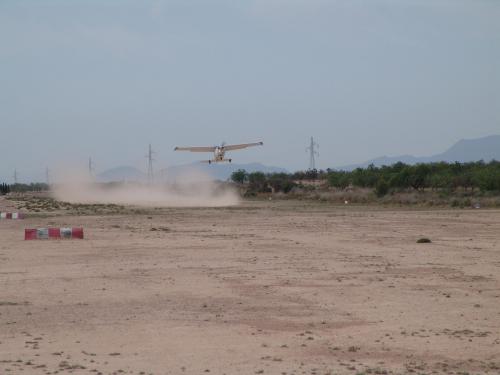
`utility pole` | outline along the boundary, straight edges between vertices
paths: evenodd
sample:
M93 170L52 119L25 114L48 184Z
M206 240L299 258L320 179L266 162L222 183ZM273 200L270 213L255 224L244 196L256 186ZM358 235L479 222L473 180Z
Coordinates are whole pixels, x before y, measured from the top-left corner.
M14 172L13 176L14 182L14 184L17 184L18 182L18 176L17 169L15 169Z
M147 176L149 185L150 184L152 184L154 179L153 168L153 160L154 162L153 156L155 153L152 149L152 147L150 143L149 146L148 153L146 157L148 158L148 171Z
M45 172L46 176L46 184L49 185L50 185L50 176L49 172L50 172L48 167L47 167Z
M306 148L306 152L309 152L310 156L309 165L309 170L315 170L316 168L316 157L319 156L319 151L318 153L319 145L314 141L313 137L311 137L310 142L310 146Z
M89 157L88 166L89 175L92 179L93 176L94 164L91 158L92 157Z

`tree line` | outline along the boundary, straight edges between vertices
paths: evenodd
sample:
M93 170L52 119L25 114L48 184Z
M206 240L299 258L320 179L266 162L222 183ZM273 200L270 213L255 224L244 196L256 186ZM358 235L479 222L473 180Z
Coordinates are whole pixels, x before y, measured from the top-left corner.
M21 183L11 184L2 183L0 186L0 195L4 195L13 192L19 193L28 192L36 192L45 191L49 190L49 185L45 183L35 183L25 184Z
M438 190L446 190L451 192L461 189L467 191L500 192L500 162L494 161L487 163L481 161L464 163L448 163L444 162L409 165L401 162L388 166L377 167L373 165L363 168L358 168L352 171L318 170L301 171L290 174L284 173L276 173L266 174L259 172L248 173L242 169L232 173L231 180L236 183L247 185L248 191L256 193L277 192L289 193L294 187L301 185L305 181L322 181L324 185L343 190L354 187L374 189L378 196L383 196L391 192L410 190L423 191L427 189Z
M7 184L3 183L1 184L0 185L0 195L4 195L10 193L10 186Z

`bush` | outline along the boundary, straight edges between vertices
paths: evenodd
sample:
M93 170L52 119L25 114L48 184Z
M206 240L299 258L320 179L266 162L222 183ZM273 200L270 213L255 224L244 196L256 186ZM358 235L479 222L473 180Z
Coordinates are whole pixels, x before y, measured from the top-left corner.
M317 180L319 177L319 173L317 169L310 169L305 172L304 180Z
M271 174L267 176L268 184L273 188L275 193L281 192L285 193L289 193L296 185L290 178L286 173L274 173L276 174Z
M473 178L473 180L480 189L484 191L500 191L500 171L496 170L492 171L493 170L483 169L485 170L478 171Z
M240 169L232 173L231 178L232 181L236 183L243 184L248 179L248 175L246 171L242 169Z
M266 193L271 191L268 187L268 185L267 178L265 174L261 172L253 172L248 175L249 187L250 191L261 193Z
M428 238L421 238L417 240L417 243L431 243L432 241Z
M328 176L328 182L330 186L341 189L342 190L346 189L350 184L350 178L348 172L341 171L339 172L330 172Z
M382 197L388 194L389 190L389 185L384 179L380 179L376 184L375 188L375 192L378 197Z

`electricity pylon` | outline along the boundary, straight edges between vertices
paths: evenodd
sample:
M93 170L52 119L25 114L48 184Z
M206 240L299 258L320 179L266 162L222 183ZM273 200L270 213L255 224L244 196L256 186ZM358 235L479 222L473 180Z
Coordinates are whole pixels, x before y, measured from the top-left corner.
M320 155L317 149L319 149L319 145L315 142L314 141L313 137L311 137L310 144L310 146L306 148L306 151L310 153L309 168L311 170L315 170L316 168L316 157Z

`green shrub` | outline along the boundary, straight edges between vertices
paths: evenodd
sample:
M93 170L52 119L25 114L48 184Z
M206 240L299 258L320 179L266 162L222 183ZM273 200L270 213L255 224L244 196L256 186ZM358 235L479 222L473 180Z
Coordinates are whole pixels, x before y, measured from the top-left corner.
M248 175L246 171L242 169L239 169L231 174L231 180L236 183L243 184L248 179Z
M376 184L375 187L375 192L378 197L382 197L388 194L389 190L389 185L384 179L380 179Z

